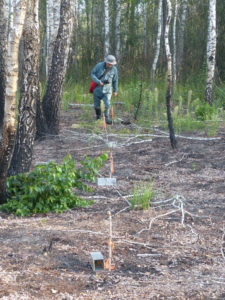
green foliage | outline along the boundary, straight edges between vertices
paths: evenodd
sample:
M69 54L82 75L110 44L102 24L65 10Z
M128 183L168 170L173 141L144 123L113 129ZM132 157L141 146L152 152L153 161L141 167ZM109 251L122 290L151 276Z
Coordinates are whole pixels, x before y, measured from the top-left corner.
M7 203L0 206L0 210L15 214L19 216L27 216L33 213L46 213L52 211L58 213L76 207L85 207L92 203L81 198L75 193L75 189L87 191L91 189L83 182L95 181L99 168L102 167L107 158L107 154L104 154L94 159L87 157L81 162L81 167L76 169L74 163L74 159L68 154L61 165L54 162L50 162L46 164L42 164L35 166L34 170L30 172L9 177L7 181L8 195L9 195Z
M151 201L153 197L153 182L151 182L147 184L140 184L139 186L135 185L134 187L133 196L131 200L131 207L132 209L136 208L144 210L150 209L149 208L151 204Z
M198 119L203 120L201 121L211 120L214 113L215 115L216 111L216 110L214 106L210 106L209 103L205 102L204 103L200 102L198 103L197 104L195 110L195 115L196 115Z

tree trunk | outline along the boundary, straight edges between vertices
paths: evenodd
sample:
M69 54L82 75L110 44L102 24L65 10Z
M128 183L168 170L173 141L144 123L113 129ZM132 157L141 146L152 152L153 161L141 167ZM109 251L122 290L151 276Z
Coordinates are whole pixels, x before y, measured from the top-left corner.
M21 0L17 2L15 9L14 21L11 29L10 29L8 41L6 75L6 88L5 99L4 114L3 125L2 138L0 146L0 203L4 203L6 200L6 185L7 173L8 169L11 159L13 151L15 135L16 131L16 97L17 90L18 72L18 58L19 44L22 33L24 21L26 13L27 1L25 0Z
M85 52L86 57L85 61L88 63L90 62L91 58L91 20L90 15L91 9L90 0L85 0L86 17L86 21L87 27L86 31L87 35L86 44L86 54Z
M160 45L162 32L162 23L163 19L162 8L162 1L164 0L160 0L159 2L158 11L158 29L156 45L156 50L154 60L153 62L151 76L152 84L154 87L154 81L156 68L159 56L160 49Z
M173 121L171 111L171 103L170 105L171 100L171 96L172 76L172 68L171 55L169 41L169 30L171 19L172 13L171 0L167 0L168 12L165 29L165 47L167 60L168 74L168 83L166 97L167 115L169 131L170 135L170 139L171 145L173 149L176 148L176 142L173 125Z
M109 53L109 7L108 0L104 0L105 17L105 37L104 48L104 52L105 58Z
M0 138L1 140L1 135L3 123L4 113L5 94L6 74L6 63L7 43L7 24L6 9L5 0L0 0Z
M182 65L184 48L184 33L186 20L187 10L187 0L182 0L181 9L181 18L180 27L178 35L178 47L177 64L177 71L179 77L182 69Z
M60 18L60 0L47 0L46 5L47 5L46 10L46 27L47 35L46 33L47 38L46 43L47 41L47 52L46 63L47 61L46 68L46 77L48 78L51 66L54 44L57 34L59 26Z
M99 62L102 58L104 55L104 33L103 31L104 27L102 24L102 8L100 4L99 0L96 1L95 22L96 26L95 30L95 41L94 56L94 60L95 62Z
M52 60L50 73L49 75L46 92L43 101L43 111L44 115L47 125L48 129L48 133L53 134L58 134L59 132L60 109L63 90L64 83L68 57L73 25L74 17L74 5L72 5L72 0L64 0L61 2L60 23L58 33L55 43Z
M216 51L216 0L210 0L209 3L209 17L208 32L207 53L207 78L206 82L205 101L207 101L211 106L213 102L213 88L215 72Z
M177 71L176 67L177 61L176 57L177 57L176 53L177 51L176 34L177 15L177 0L174 0L174 14L173 31L173 73L173 79L172 77L173 85L173 94L175 93L176 87L176 75Z
M36 129L36 103L39 81L39 75L38 77L39 69L38 61L39 53L39 22L38 18L39 0L33 0L28 2L27 12L23 31L24 49L24 57L22 75L22 84L19 104L18 125L13 155L8 173L9 176L21 173L28 172L32 161L33 147Z
M147 58L147 3L144 2L143 5L143 25L144 41L143 52L144 60L148 59Z
M115 27L115 35L116 39L115 43L116 47L115 52L117 60L118 67L120 64L120 28L121 12L121 0L116 0L116 10Z

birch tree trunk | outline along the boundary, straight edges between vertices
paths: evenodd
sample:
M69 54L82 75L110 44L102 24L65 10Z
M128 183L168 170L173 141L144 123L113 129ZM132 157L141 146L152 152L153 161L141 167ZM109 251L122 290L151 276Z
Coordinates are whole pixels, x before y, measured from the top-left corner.
M46 92L43 101L43 112L47 125L49 131L45 133L58 134L59 132L60 108L66 70L70 44L71 40L74 18L74 7L73 0L62 0L61 4L60 15L60 23L57 37L55 43L52 60L51 67L48 80Z
M3 123L4 113L5 94L6 74L6 64L7 44L7 22L6 9L5 0L0 0L0 138L1 140L1 135Z
M171 0L167 0L168 13L166 22L165 31L165 46L167 61L168 75L168 83L166 97L167 115L170 138L171 145L173 149L176 148L176 142L173 125L173 121L171 111L171 103L170 105L171 100L171 96L172 76L172 65L170 48L169 41L169 31L172 13L172 11Z
M177 62L177 71L179 77L182 69L182 65L184 48L184 34L186 21L187 9L187 0L182 0L181 9L181 20L179 28L178 39L178 45Z
M164 0L160 0L159 2L158 11L158 28L156 44L156 50L154 59L152 67L151 78L151 80L154 87L154 85L155 73L158 60L159 56L160 49L160 45L162 33L163 14L162 11L162 1Z
M215 72L216 52L216 0L210 0L209 3L209 12L208 31L207 52L207 77L206 82L205 101L207 101L211 106L213 102L213 88Z
M120 64L120 29L121 13L121 0L116 0L116 10L115 27L115 35L116 39L115 44L116 45L115 49L118 67Z
M177 63L177 54L176 56L177 51L176 34L177 17L177 0L174 0L174 14L173 31L173 73L173 93L175 92L176 88L176 83L177 75L176 77L177 69L176 70Z
M46 5L46 50L47 54L46 61L47 62L46 67L46 76L48 79L49 70L50 72L52 58L54 46L54 42L56 38L59 26L60 18L60 0L47 0Z
M106 57L109 53L109 7L108 0L104 0L104 4L105 16L105 33L104 50L104 56Z
M39 6L39 0L30 0L28 3L27 12L23 31L24 49L24 57L22 73L21 90L19 105L18 124L15 145L10 167L8 173L9 176L21 173L28 172L32 161L33 147L36 129L36 103L39 81L39 66L38 61L40 44L39 35L39 22L38 18Z
M8 169L11 159L13 151L15 135L16 131L16 98L18 75L18 58L19 44L22 33L26 12L27 4L27 0L20 0L16 2L13 26L10 30L9 34L8 43L7 55L6 78L6 88L5 97L4 114L3 125L2 138L0 146L0 203L5 203L7 195L6 190L6 185L7 173Z

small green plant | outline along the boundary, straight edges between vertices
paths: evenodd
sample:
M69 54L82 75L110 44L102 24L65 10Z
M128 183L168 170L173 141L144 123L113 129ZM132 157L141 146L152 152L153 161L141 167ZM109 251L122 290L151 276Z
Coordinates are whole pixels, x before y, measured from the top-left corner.
M215 107L211 106L206 102L204 103L198 103L195 110L195 114L199 120L205 121L207 120L211 120L214 113L215 114L216 112Z
M149 209L153 195L153 182L151 182L147 184L142 184L138 186L135 185L134 187L133 196L131 199L131 207L132 209L136 208L140 209L145 210Z
M68 154L61 165L54 162L50 162L46 164L42 164L35 166L34 170L30 172L9 177L7 181L8 195L8 202L0 206L0 210L20 216L27 216L33 213L46 213L52 211L58 213L76 207L85 207L92 203L81 198L77 194L75 190L81 190L88 191L90 189L85 182L91 181L95 181L99 168L103 166L108 157L106 153L94 159L87 157L81 162L81 167L76 169L74 163L74 159Z

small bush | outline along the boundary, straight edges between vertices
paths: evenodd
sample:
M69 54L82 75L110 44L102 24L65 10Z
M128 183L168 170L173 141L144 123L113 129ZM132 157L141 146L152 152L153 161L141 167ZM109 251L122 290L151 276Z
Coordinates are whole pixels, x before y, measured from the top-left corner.
M58 213L76 207L85 207L92 203L81 198L75 193L75 189L87 191L91 189L83 182L95 181L99 168L102 167L107 158L107 154L103 154L100 156L93 159L86 157L84 161L81 161L81 168L76 169L74 165L74 161L70 154L66 156L62 164L58 164L54 162L50 162L47 164L42 164L35 166L34 170L30 172L9 177L7 181L8 195L8 202L0 206L0 210L20 216L27 216L33 213L46 213L52 211Z
M140 209L145 210L149 209L153 195L153 182L148 183L150 184L142 184L139 186L135 186L134 189L133 196L131 200L131 207L132 209L136 208Z
M214 113L215 115L216 111L215 107L211 106L206 102L204 103L200 103L196 106L195 113L196 117L200 120L204 121L209 120L211 120Z

